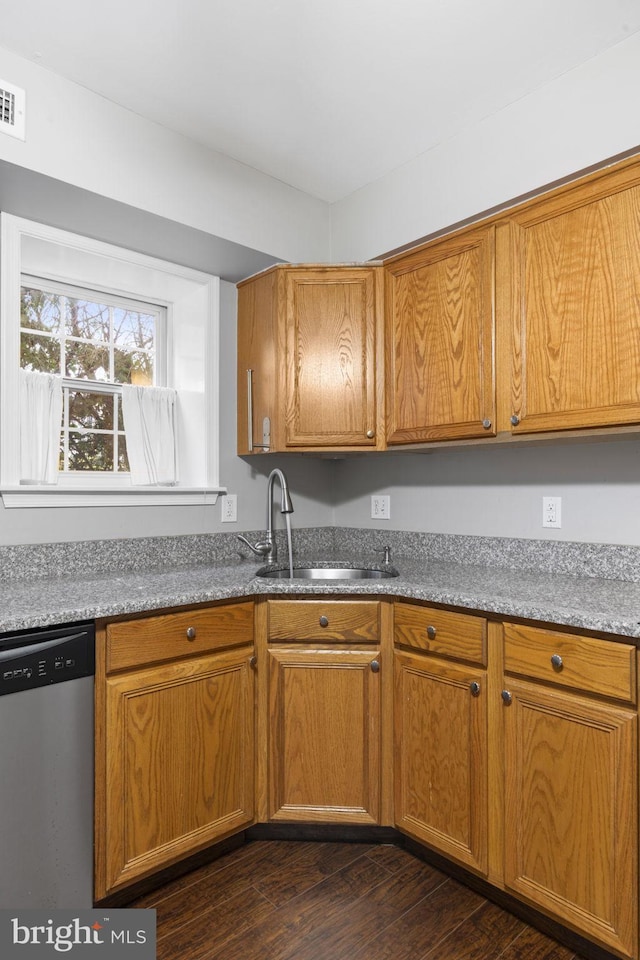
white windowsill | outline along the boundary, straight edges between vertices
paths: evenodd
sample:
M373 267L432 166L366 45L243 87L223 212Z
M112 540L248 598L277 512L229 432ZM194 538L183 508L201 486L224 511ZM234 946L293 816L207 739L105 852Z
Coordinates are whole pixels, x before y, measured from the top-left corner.
M219 494L226 492L226 488L173 488L169 487L109 488L87 490L41 486L4 487L1 492L4 508L71 507L134 506L161 506L212 505L216 503Z

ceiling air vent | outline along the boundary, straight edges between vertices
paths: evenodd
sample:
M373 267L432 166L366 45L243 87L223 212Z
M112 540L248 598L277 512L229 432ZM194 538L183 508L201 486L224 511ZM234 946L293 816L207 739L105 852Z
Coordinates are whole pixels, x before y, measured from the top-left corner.
M24 90L0 79L0 132L5 133L20 139L25 140L25 94Z

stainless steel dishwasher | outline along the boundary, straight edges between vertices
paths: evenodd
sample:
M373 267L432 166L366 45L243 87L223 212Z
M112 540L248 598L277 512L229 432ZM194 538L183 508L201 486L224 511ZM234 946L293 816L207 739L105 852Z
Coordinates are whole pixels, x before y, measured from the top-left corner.
M95 636L93 623L80 623L0 635L0 908L80 908L92 906L93 882L93 715L93 687Z

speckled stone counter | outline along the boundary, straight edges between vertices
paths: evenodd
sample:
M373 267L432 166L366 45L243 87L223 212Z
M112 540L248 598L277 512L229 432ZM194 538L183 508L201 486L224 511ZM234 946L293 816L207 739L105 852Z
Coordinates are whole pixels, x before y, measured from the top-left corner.
M561 545L560 569L565 569L572 546L579 573L559 572L549 549L540 549L546 569L525 568L512 541L502 542L502 554L479 543L480 538L459 538L453 549L448 537L446 548L459 554L459 561L442 558L443 548L422 549L408 538L374 531L339 532L298 534L296 552L299 565L303 558L348 561L360 565L380 564L380 544L392 542L392 561L400 576L386 580L346 581L263 580L254 576L259 566L254 558L241 558L235 538L199 552L195 563L193 550L172 542L168 560L166 550L144 559L144 550L138 550L136 562L127 563L116 551L104 570L99 563L72 563L67 555L61 564L61 544L29 549L33 552L23 577L6 577L0 581L0 632L228 599L272 595L375 595L413 599L454 606L504 617L519 617L640 639L640 583L633 578L639 568L637 548L613 548L613 571L626 573L627 580L594 576L594 570L612 571L604 562L604 549L596 545L594 563L584 566L592 545ZM66 571L65 577L43 576L51 569ZM402 554L402 546L411 548L411 554ZM74 545L80 559L83 547ZM47 563L36 561L48 553Z

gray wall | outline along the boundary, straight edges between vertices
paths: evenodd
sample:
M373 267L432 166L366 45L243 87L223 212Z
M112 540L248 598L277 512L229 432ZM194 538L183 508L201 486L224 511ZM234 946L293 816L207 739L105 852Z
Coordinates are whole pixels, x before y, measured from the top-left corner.
M640 545L640 440L599 443L552 442L536 446L442 448L429 454L378 454L373 465L368 458L336 464L334 524L445 533L630 544ZM562 529L542 528L542 496L562 496ZM370 516L370 497L374 492L391 495L391 520L374 522Z

